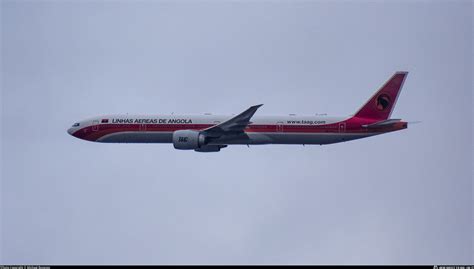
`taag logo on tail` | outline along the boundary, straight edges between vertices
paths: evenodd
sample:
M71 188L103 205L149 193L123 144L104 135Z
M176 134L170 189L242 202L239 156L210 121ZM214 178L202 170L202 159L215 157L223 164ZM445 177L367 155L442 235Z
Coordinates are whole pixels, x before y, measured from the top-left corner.
M389 107L390 105L390 97L386 94L382 94L377 97L376 108L381 111L383 111Z

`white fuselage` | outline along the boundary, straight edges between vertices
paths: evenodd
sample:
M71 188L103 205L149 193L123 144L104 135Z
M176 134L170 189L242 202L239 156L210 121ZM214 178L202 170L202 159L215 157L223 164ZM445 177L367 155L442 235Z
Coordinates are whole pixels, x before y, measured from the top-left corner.
M209 143L210 145L249 144L328 144L351 140L375 135L380 132L369 132L359 127L354 129L350 121L351 117L296 116L254 116L242 135L223 136ZM91 141L109 143L172 143L173 132L177 130L202 130L221 123L227 120L233 116L203 115L108 115L85 120L68 130L69 133L79 138Z

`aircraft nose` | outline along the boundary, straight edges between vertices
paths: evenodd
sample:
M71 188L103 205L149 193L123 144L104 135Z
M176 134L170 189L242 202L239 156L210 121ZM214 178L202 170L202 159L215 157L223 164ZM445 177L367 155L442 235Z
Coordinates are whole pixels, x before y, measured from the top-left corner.
M73 128L70 128L66 131L71 135L73 135Z

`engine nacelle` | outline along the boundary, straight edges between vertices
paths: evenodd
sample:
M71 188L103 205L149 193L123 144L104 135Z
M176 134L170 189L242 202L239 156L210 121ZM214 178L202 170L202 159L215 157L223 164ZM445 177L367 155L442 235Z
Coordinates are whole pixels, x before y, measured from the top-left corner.
M175 149L186 150L192 150L199 149L200 147L205 145L205 136L201 134L197 131L191 130L178 130L173 133L172 141Z

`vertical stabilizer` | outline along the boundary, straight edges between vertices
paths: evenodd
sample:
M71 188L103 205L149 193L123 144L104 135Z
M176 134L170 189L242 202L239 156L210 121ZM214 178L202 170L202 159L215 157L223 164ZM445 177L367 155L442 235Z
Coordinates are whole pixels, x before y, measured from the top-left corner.
M389 118L392 112L404 82L409 72L396 72L359 110L354 116L361 118L366 118L380 120L385 120Z

